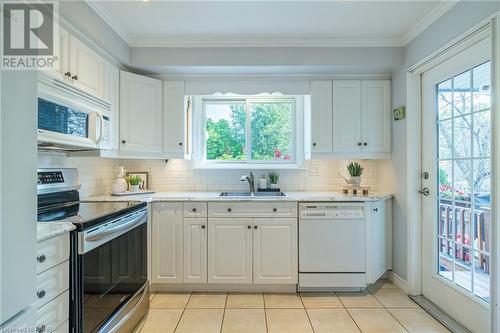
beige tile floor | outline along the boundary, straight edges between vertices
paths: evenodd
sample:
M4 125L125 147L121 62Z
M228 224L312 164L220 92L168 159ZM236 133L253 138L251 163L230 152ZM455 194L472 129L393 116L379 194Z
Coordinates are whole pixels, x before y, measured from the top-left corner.
M387 280L381 280L362 293L312 293L294 294L248 293L151 293L149 313L140 332L145 333L277 333L348 333L352 332L375 333L405 332L416 333L440 333L449 331L413 302L400 290Z

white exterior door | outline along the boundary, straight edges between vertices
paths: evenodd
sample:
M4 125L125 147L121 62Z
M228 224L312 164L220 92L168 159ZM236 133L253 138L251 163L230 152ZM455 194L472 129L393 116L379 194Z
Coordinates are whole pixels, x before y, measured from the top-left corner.
M80 88L96 96L102 97L103 91L104 70L105 62L103 58L74 36L70 36L70 70L72 78L72 82Z
M422 77L422 179L422 294L473 332L489 332L490 268L491 229L490 216L491 127L490 120L490 39L485 39L425 72Z
M369 80L362 82L362 97L361 102L362 116L361 120L362 138L362 150L365 152L391 152L391 147L390 137L391 130L390 126L391 124L390 90L390 81L386 80Z
M184 280L185 283L207 283L207 218L184 218L184 240L183 244Z
M183 283L183 249L182 244L183 234L182 203L154 203L152 209L152 280L153 283Z
M122 71L120 71L120 150L138 152L151 152L161 153L163 149L163 133L162 135L163 123L162 92L162 81Z
M328 80L323 81L311 81L311 140L312 144L311 153L328 153L332 151L332 81Z
M258 218L253 220L253 283L297 283L298 270L297 255L297 219L291 218Z
M333 84L333 152L357 152L362 150L361 115L361 81L355 80L336 80Z
M208 262L208 283L252 283L252 218L208 218L209 231Z

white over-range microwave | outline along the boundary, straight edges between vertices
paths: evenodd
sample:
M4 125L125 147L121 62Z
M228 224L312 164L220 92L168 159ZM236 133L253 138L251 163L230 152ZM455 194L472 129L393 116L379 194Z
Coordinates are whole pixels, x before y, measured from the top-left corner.
M111 148L111 104L106 101L85 92L49 75L40 73L38 80L38 149L55 150L69 150L67 151L102 149Z

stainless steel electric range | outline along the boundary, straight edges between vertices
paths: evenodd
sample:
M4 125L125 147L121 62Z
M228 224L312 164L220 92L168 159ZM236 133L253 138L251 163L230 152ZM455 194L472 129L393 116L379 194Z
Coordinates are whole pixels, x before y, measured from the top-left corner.
M71 236L70 301L70 333L88 332L131 332L147 312L149 305L147 271L147 231L148 213L146 203L87 203L79 201L79 178L77 169L38 169L38 222L67 221L73 223L76 227Z

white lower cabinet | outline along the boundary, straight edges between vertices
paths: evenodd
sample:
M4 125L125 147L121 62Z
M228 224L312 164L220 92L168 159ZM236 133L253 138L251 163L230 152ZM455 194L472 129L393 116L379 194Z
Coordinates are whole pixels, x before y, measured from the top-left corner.
M169 284L174 283L197 284L296 284L298 279L297 238L297 203L247 203L212 203L200 202L188 202L184 203L152 203L152 279L153 284Z
M261 218L253 220L253 283L297 283L298 274L297 251L297 220L293 218Z
M252 283L252 218L208 218L209 233L208 256L208 283Z
M207 283L207 218L184 218L183 225L183 247L184 283Z
M152 208L152 279L152 283L183 283L182 254L183 248L182 244L183 236L182 203L153 203Z

